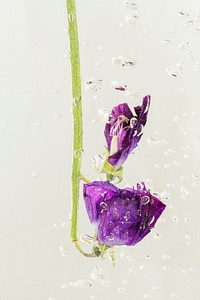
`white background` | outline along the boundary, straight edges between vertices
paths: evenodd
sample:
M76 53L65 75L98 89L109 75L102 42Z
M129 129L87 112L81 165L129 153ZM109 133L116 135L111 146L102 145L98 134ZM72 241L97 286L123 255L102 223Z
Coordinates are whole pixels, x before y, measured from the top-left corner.
M199 300L200 262L199 258L200 242L199 229L200 193L200 162L199 158L200 148L199 102L200 82L199 64L200 58L200 34L196 29L200 29L199 1L174 1L146 0L138 1L139 9L132 12L141 18L141 22L137 27L124 23L125 16L131 12L125 8L123 0L77 0L83 90L84 134L84 151L83 172L94 181L99 176L93 169L89 158L104 152L104 125L98 112L101 109L110 109L121 102L128 102L131 108L141 102L141 96L137 100L111 88L111 82L115 80L127 84L129 92L139 92L143 95L150 94L152 98L148 121L139 148L124 165L125 175L121 187L148 179L158 193L160 193L167 207L156 227L159 237L153 232L135 247L117 248L117 265L113 268L108 257L104 259L88 259L81 256L71 244L69 236L69 221L71 196L70 185L71 159L72 153L71 78L68 49L67 20L65 1L45 0L29 0L9 1L1 0L0 19L0 141L0 185L0 300L12 300L117 299L166 299ZM112 58L127 54L137 61L137 67L128 69L112 67ZM79 233L94 234L94 228L89 223L81 196L80 206ZM86 92L84 88L85 82L92 78L99 78L103 80L101 90L94 94ZM91 280L91 273L96 265L108 273L107 282ZM185 65L181 78L171 77L165 69L181 63ZM93 286L84 288L84 281L79 288L73 286L78 280L89 280ZM149 138L153 138L158 142L153 145L148 143ZM189 43L185 50L178 47L185 42ZM169 149L174 150L170 156L164 153ZM190 16L179 16L180 11ZM166 39L172 42L166 45ZM188 20L194 22L185 24Z

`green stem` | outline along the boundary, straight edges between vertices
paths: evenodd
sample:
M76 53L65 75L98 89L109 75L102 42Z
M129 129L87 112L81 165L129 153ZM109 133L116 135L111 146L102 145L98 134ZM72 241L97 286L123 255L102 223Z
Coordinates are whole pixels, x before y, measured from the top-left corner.
M73 129L73 153L72 174L71 178L72 182L72 203L71 226L71 238L73 242L77 242L77 226L78 212L79 190L81 173L82 151L83 140L82 137L82 112L81 89L80 62L79 50L78 33L77 23L76 16L76 6L74 0L66 0L68 15L68 22L70 46L70 53L71 65L72 79L73 115L74 126Z
M71 62L72 82L72 93L73 101L72 105L73 109L73 153L72 174L71 178L72 184L72 203L71 226L71 238L78 251L82 254L87 257L94 257L93 253L88 253L84 252L78 242L77 233L78 213L79 191L81 177L82 149L83 144L82 129L83 128L82 121L82 111L81 88L80 63L79 47L78 36L78 31L76 15L76 8L74 0L66 0L68 15L69 38L70 42L70 58Z

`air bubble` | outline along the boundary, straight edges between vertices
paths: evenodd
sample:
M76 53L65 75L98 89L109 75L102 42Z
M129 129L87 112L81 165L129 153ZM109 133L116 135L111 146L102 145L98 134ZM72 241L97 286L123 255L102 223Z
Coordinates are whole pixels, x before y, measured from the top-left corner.
M137 26L141 23L142 19L141 18L137 16L132 14L128 14L125 18L124 23L125 21L125 24L133 26Z
M100 213L105 213L103 212L107 211L108 208L106 203L105 202L101 202L100 205Z
M101 280L101 284L100 282L101 286L102 286L106 288L110 287L111 286L111 282L107 281L108 280L103 280L102 282Z
M178 47L180 50L184 50L188 47L189 43L188 41L183 41L185 42L180 43Z
M137 64L135 60L127 56L120 56L116 58L112 58L112 62L114 67L122 67L129 68L133 67Z
M118 288L118 293L124 293L128 291L126 289L121 287L122 288Z
M86 82L85 87L86 91L91 93L95 93L99 91L101 89L102 83L102 79L97 78L94 78L90 79L90 80Z
M120 254L120 258L124 260L127 260L128 262L132 262L133 260L130 255L126 252L121 252Z
M91 288L92 287L92 283L90 281L86 280L78 280L77 282L73 283L73 287L78 288L82 288L80 289L84 288L82 289L87 288Z
M192 154L188 152L189 153L186 153L183 155L184 159L190 159L192 156Z
M36 125L34 126L38 127L42 127L42 124L39 122L38 122L34 124Z
M163 38L162 43L167 46L171 45L172 42L170 41L172 40L164 39Z
M90 276L92 280L97 281L101 281L105 280L108 276L108 273L104 270L103 269L96 266L95 266L93 271L92 271Z
M162 146L167 144L167 141L163 139L159 140L157 140L153 137L151 137L147 139L147 141L148 145L152 147L157 146Z
M176 151L170 148L164 152L164 155L168 155L166 156L174 154L175 152Z
M169 272L173 269L169 266L163 266L163 271L168 272Z
M55 116L53 117L57 118L61 118L63 115L61 113L57 113L53 115Z
M111 114L111 111L103 109L99 109L98 112L99 115L102 121L108 123L109 122L109 118Z
M181 78L183 74L183 69L184 71L185 65L181 63L173 66L171 66L166 68L166 70L168 74L169 75L176 78Z
M187 21L182 24L183 27L191 27L193 25L193 21L191 20L189 21Z
M142 199L142 205L145 205L149 203L150 202L150 198L147 196L143 196Z
M188 13L180 11L178 14L179 17L188 17L190 15Z
M143 94L141 92L137 91L129 92L131 91L126 91L125 96L129 98L131 98L135 100L137 100L141 98L142 98Z
M176 223L180 222L179 218L175 215L172 217L172 220Z
M194 33L200 33L200 28L195 28L194 31Z
M139 7L139 5L130 0L126 0L128 1L125 1L125 7L130 10L137 10Z
M175 298L177 298L177 295L174 293L170 293L170 297L174 299Z
M126 222L130 220L131 216L131 212L129 211L128 210L125 214L124 219Z
M171 258L169 254L163 254L162 257L163 260L169 260Z
M32 174L32 178L37 179L39 178L39 174L37 172L33 172Z
M117 81L112 81L111 84L114 89L120 91L125 91L127 87L127 85L126 84L122 84Z

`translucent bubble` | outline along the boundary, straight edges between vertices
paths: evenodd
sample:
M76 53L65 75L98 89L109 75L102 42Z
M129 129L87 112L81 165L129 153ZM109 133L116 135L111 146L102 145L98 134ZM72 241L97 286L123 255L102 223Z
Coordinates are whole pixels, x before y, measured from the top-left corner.
M126 252L121 252L120 254L120 258L124 260L126 260L130 262L134 261L133 260L130 255Z
M142 19L141 18L137 16L132 14L128 14L125 18L124 23L125 21L125 24L133 26L137 26L141 23Z
M164 39L163 38L162 43L167 46L171 45L172 42L170 41L172 40Z
M142 204L145 205L149 203L150 202L150 198L147 196L143 196L142 199Z
M170 293L170 297L174 299L175 298L177 298L177 295L174 293Z
M135 275L136 275L136 271L131 268L128 269L128 270L130 274Z
M124 293L128 291L124 288L122 287L121 287L119 288L118 289L118 293Z
M184 222L187 223L190 221L189 218L185 217L184 218Z
M188 275L189 274L189 270L185 269L183 270L182 271L183 276L184 275Z
M158 286L154 286L153 285L152 290L160 290L160 287Z
M92 280L96 281L100 281L104 280L108 277L108 273L104 270L103 269L96 266L95 266L93 271L91 272L90 276Z
M126 212L124 217L125 221L129 221L131 217L131 213L132 212L128 211Z
M152 295L148 294L144 294L144 299L151 299L152 297Z
M200 28L195 28L194 31L194 33L200 33Z
M142 98L143 94L141 92L137 91L132 92L128 91L126 91L125 96L129 98L131 98L135 100L137 100L141 98Z
M111 113L111 111L104 109L100 109L99 108L98 113L102 121L108 123L109 122L109 118Z
M186 12L179 11L178 14L179 17L188 17L190 15Z
M108 208L106 203L105 202L101 202L100 205L100 212L102 213L106 211L107 211Z
M189 190L182 186L180 187L180 191L183 197L185 198L189 196L190 196L190 194Z
M168 155L166 156L174 154L175 152L176 151L170 148L164 152L164 155Z
M130 282L126 280L122 280L122 284L125 285L129 285L130 283Z
M164 168L169 169L171 167L170 163L167 163L163 165Z
M187 240L186 243L187 246L192 246L192 242L189 240Z
M169 260L171 258L169 254L163 254L162 257L163 260Z
M187 180L190 179L186 176L180 176L180 179L183 180Z
M156 164L153 166L157 169L160 169L161 167L161 165L157 164Z
M78 288L84 288L82 289L87 288L91 288L92 287L92 283L90 281L86 280L78 280L77 282L73 283L73 287Z
M116 58L112 58L112 62L114 67L122 67L129 68L133 67L137 64L135 60L127 56L120 56Z
M167 182L166 187L173 187L171 188L175 187L175 184L171 182L169 183L168 184Z
M188 20L190 21L187 21L183 23L182 24L183 27L191 27L193 25L193 21L192 20Z
M36 125L34 126L38 127L42 127L42 124L39 122L38 122L34 124Z
M174 65L166 68L166 70L168 74L169 75L176 78L180 78L182 77L184 68L183 69L183 64L176 64L178 65Z
M117 81L112 81L111 84L114 89L120 91L125 91L127 87L127 85L126 84L120 83Z
M192 182L192 186L195 187L199 187L199 183L196 182Z
M135 3L131 0L126 0L125 3L125 7L130 10L137 10L139 7L139 5Z
M102 84L102 79L97 78L94 78L90 79L90 80L86 82L85 87L86 91L89 92L94 93L98 92L101 88Z
M192 156L192 154L188 152L186 153L182 156L186 159L190 159Z
M63 115L61 113L57 113L53 115L55 116L53 117L57 118L61 118Z
M168 272L169 272L173 269L169 266L163 266L163 271Z
M39 178L39 173L35 172L32 173L32 178L37 179Z
M139 270L141 270L142 271L147 269L147 265L143 265L145 264L139 266Z
M101 286L102 286L106 288L107 288L111 286L111 282L107 281L108 280L104 280L100 282Z
M153 137L151 137L147 139L147 141L148 145L152 147L157 146L162 146L167 144L167 141L163 139L159 140L157 140Z
M99 48L99 51L103 51L104 49L104 47L103 46L99 46L98 50Z
M117 208L113 208L111 212L111 213L114 219L115 217L115 219L119 218L119 213Z
M173 165L176 166L180 166L180 162L179 162L175 160L173 160Z
M176 223L180 222L179 218L175 215L172 217L172 220Z

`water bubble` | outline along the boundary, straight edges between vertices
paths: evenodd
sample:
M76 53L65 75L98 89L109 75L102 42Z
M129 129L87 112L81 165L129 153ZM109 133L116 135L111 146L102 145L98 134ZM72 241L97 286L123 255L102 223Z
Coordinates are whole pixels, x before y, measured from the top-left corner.
M118 289L118 293L124 293L128 291L124 288L122 287L121 287L119 288Z
M86 42L83 42L83 46L88 46L88 42L84 41Z
M120 56L116 58L112 58L112 62L114 67L124 67L129 68L133 67L137 64L135 60L127 56Z
M128 269L128 270L130 274L136 275L136 271L131 268Z
M163 254L162 257L163 260L169 260L171 258L169 254Z
M142 271L147 269L147 266L143 264L144 265L140 265L139 267L139 271L140 269Z
M191 240L191 235L190 237L187 233L185 236L186 241L187 240Z
M85 87L86 91L88 92L95 93L101 89L102 83L102 79L97 78L94 78L90 79L90 80L86 82Z
M39 122L38 122L34 124L36 125L34 126L38 127L42 127L42 124Z
M61 113L57 113L53 115L55 116L53 117L57 118L61 118L63 115Z
M151 299L152 297L152 295L150 294L144 294L144 299Z
M129 211L127 211L124 216L125 221L129 221L131 217L131 212Z
M73 22L74 20L74 14L73 13L69 13L68 16L68 20L69 22Z
M37 172L33 172L32 174L32 178L37 179L39 178L39 174Z
M187 180L190 179L186 176L180 176L180 179L183 180Z
M200 33L200 28L195 28L194 31L194 33Z
M122 280L122 284L125 285L129 285L130 283L130 282L126 280Z
M187 223L190 221L189 218L185 217L184 218L184 222Z
M170 297L172 298L176 298L178 296L174 293L170 293Z
M162 166L156 163L154 166L156 169L160 169L161 167Z
M108 273L104 270L103 269L98 267L99 266L95 266L93 271L92 271L90 276L92 280L96 281L100 281L104 280L108 277Z
M171 66L166 68L166 70L168 74L169 75L176 78L181 78L183 74L183 71L185 67L183 66L186 66L182 63L179 63L179 64Z
M99 48L99 51L103 51L104 50L103 46L99 46L98 50Z
M59 248L60 254L63 258L64 257L68 255L67 249L65 247L61 246Z
M170 148L164 152L164 155L168 155L166 156L174 154L175 152L176 151Z
M132 92L128 91L126 91L125 96L129 98L131 98L135 100L137 100L141 98L142 98L143 94L141 92L137 91Z
M128 9L133 10L137 10L139 7L139 5L135 3L131 0L126 0L125 3L125 7Z
M149 203L150 202L150 198L147 196L143 196L142 199L142 205L145 205Z
M153 285L152 290L160 290L160 287L158 286L154 286Z
M137 16L132 14L128 14L125 18L124 23L125 21L125 24L133 26L137 26L141 23L142 19L141 18Z
M106 288L107 288L111 286L111 282L107 281L108 280L104 280L100 282L101 286L102 286Z
M128 262L132 262L133 260L130 255L126 252L121 252L120 254L120 258L124 260L127 260Z
M109 122L109 118L111 114L111 111L104 109L100 109L99 108L98 113L102 121L108 123Z
M79 149L74 151L74 156L75 158L79 158L81 156L82 150L83 149Z
M192 182L192 186L194 187L198 187L200 185L196 182Z
M193 25L193 21L192 20L188 20L190 21L187 21L183 23L182 24L183 27L191 27Z
M187 240L186 243L187 246L192 246L192 242L189 240Z
M171 166L171 164L169 163L167 163L163 165L164 168L169 169Z
M169 183L168 184L167 182L166 187L175 187L175 184L171 182Z
M163 266L163 271L168 272L169 272L173 269L169 266Z
M173 160L173 165L176 166L180 166L180 162L179 162L175 160Z
M105 202L101 202L100 205L100 213L105 213L103 212L107 211L108 208L106 203Z
M186 153L182 156L186 159L190 159L192 156L192 154L188 152Z
M73 283L73 287L78 288L82 288L80 289L84 288L82 289L87 288L91 288L92 287L92 283L90 281L86 280L78 280L77 282Z
M151 137L147 139L147 141L148 145L152 147L157 146L162 146L167 144L167 141L163 139L159 140L157 140L153 137Z
M59 90L55 89L51 92L54 94L60 94L62 92Z
M187 275L189 274L189 271L185 269L183 271L182 269L182 274Z
M167 46L171 45L172 42L170 41L172 40L164 39L163 38L162 43Z
M179 218L175 215L172 217L172 220L176 223L180 222Z
M67 289L69 286L69 284L62 284L61 287L63 289Z
M179 17L188 17L190 15L186 12L179 11L178 14Z
M181 194L184 199L186 199L189 195L190 197L190 193L189 190L182 186L181 185L180 190Z
M126 84L120 83L117 81L112 81L111 84L114 89L120 91L125 91L127 87L127 85Z
M111 212L112 216L114 219L118 219L119 217L119 213L117 208L113 208Z
M195 272L195 268L191 267L189 269L190 272Z

